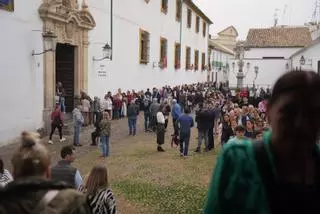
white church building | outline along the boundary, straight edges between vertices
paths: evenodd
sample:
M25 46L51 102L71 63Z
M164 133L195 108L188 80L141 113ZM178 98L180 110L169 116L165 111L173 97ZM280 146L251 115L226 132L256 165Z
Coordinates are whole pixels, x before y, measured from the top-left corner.
M280 76L286 72L293 70L295 68L292 62L292 55L312 44L312 39L310 31L308 27L280 26L269 28L250 29L245 42L244 65L243 71L245 76L244 81L244 86L252 87L253 85L264 88L271 87ZM230 85L237 86L237 80L236 75L230 75L230 80L229 78ZM232 64L231 72L237 73L239 69L236 59Z
M97 0L84 1L70 0L0 0L0 26L2 30L0 38L0 83L2 94L0 137L0 143L19 135L22 130L34 131L46 126L50 120L49 116L55 103L55 88L58 81L63 83L67 93L66 102L68 111L72 110L74 103L74 96L85 90L92 96L103 96L107 91L141 89L186 83L200 82L207 80L208 54L208 34L211 21L191 0ZM102 47L109 50L110 55L104 55Z

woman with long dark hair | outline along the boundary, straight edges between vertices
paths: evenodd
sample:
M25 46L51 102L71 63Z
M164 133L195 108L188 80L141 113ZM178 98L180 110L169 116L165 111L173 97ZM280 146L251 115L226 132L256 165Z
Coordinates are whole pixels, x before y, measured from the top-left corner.
M271 131L265 133L262 141L253 143L247 139L240 143L230 143L226 144L218 161L209 190L207 202L204 213L226 214L231 213L244 214L253 213L258 214L309 213L319 213L320 193L320 149L317 142L320 130L320 76L313 72L289 72L280 77L275 84L269 101L267 110L270 123Z

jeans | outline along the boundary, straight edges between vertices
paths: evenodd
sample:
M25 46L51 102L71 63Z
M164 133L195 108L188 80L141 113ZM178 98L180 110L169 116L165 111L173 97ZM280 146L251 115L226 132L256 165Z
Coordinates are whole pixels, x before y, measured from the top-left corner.
M210 148L207 146L209 146L208 135L209 130L198 130L198 148L201 148L202 140L203 138L205 143L205 147L206 149Z
M64 97L60 97L60 106L61 112L65 112L64 113L66 112L65 102L65 98Z
M180 136L180 153L184 155L184 156L188 156L189 143L190 139L190 132L186 133L182 133L181 131Z
M144 112L144 123L145 131L148 130L150 123L151 116L149 112Z
M102 113L100 112L94 112L93 124L94 124L98 122L100 122L102 115Z
M120 117L120 113L119 109L114 109L113 112L113 119L119 119Z
M100 137L101 147L101 151L103 156L105 157L109 156L109 136L102 136Z
M78 122L78 123L75 124L74 129L74 145L80 145L80 133L82 124Z
M136 133L136 128L137 118L128 118L129 133L131 136L132 134L135 135Z

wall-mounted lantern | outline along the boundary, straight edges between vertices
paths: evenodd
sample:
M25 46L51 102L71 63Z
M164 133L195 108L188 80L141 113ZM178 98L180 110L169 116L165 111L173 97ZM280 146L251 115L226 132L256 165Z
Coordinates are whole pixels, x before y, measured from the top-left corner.
M300 64L301 66L308 65L312 66L312 59L307 59L302 55L300 59ZM307 62L309 63L306 63Z
M93 56L93 61L101 61L107 59L111 59L112 55L112 48L107 42L106 44L102 49L103 57L99 59L97 59L94 57Z
M305 61L306 63L304 56L301 56L300 61L300 65L305 65Z
M47 52L54 52L56 51L57 41L57 36L51 31L47 31L42 34L43 38L44 49L43 52L39 53L35 53L34 49L32 52L32 56L39 55L41 55Z

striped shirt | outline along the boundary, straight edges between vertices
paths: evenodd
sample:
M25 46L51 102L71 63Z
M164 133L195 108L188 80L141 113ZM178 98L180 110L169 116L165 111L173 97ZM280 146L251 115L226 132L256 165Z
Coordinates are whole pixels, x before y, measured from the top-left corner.
M109 188L101 188L93 195L88 195L89 205L93 214L115 214L117 213L116 208L116 204L114 196L111 189ZM82 188L79 188L79 191L86 193L86 189Z

